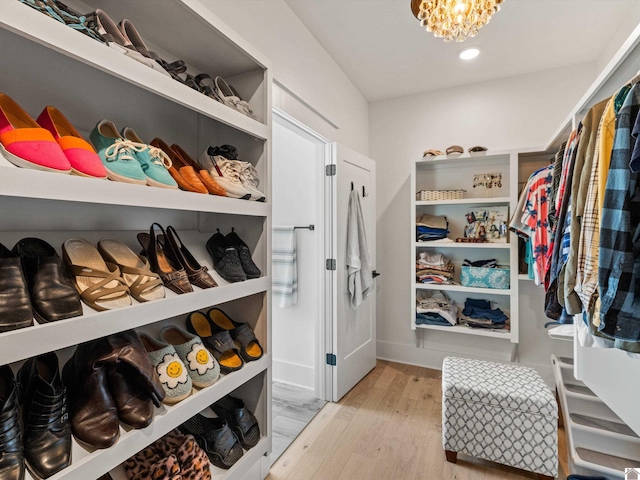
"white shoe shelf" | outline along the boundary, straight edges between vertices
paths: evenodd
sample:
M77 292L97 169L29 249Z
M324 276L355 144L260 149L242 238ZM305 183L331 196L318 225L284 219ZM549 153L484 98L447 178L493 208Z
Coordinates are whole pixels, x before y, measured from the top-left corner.
M489 151L484 154L465 154L454 156L425 157L415 161L411 181L411 246L410 250L411 308L410 325L416 336L416 345L424 335L435 332L441 332L507 340L511 343L511 357L513 360L519 339L517 250L518 246L515 236L508 233L507 242L467 243L456 243L454 239L463 237L467 213L472 210L489 210L495 207L507 207L510 216L517 203L517 183L518 151ZM416 293L420 290L439 290L445 292L461 311L467 298L491 300L493 308L509 311L510 330L495 330L473 329L464 325L445 326L416 324ZM510 266L510 289L497 289L462 286L460 282L461 265L465 258L474 261L495 258L501 266ZM455 264L454 284L424 284L416 282L416 260L420 252L441 253ZM433 241L417 241L415 219L424 214L447 216L451 242ZM415 200L420 190L465 190L465 198L448 200L424 201ZM473 188L474 174L502 173L502 188Z
M90 451L74 440L71 465L49 480L94 480L111 470L114 480L126 479L120 464L229 392L241 398L258 419L263 439L227 471L211 466L214 480L265 478L268 471L268 454L271 450L271 203L271 73L269 61L196 0L113 2L98 0L71 0L65 3L84 14L101 7L117 23L126 17L135 25L151 49L168 61L184 59L191 74L205 73L223 76L251 105L259 120L254 120L58 22L16 0L6 0L0 10L0 62L0 91L12 97L35 119L46 105L55 105L86 138L97 122L105 117L120 127L131 126L147 143L157 136L169 143L178 143L195 159L210 145L232 144L239 149L240 159L254 164L268 202L262 203L18 168L0 157L0 243L11 249L19 239L32 236L48 241L60 253L62 241L75 236L95 243L102 238L115 238L138 252L137 232L148 232L152 222L173 226L196 259L207 267L219 286L178 295L166 289L165 298L99 313L84 305L81 317L0 333L0 365L11 364L16 372L23 360L46 352L57 351L61 368L77 344L130 329L138 329L154 334L167 322L182 325L187 314L219 305L236 320L249 322L265 351L263 358L219 379L214 385L200 390L176 405L157 407L152 425L139 431L122 427L119 441L109 449ZM215 272L204 243L218 229L225 234L233 228L249 246L263 277L229 284Z
M583 383L575 379L573 374L574 364L572 359L560 358L553 355L551 359L556 385L556 389L567 439L567 445L570 473L582 475L604 476L612 480L624 480L625 468L633 468L640 464L640 437L628 426Z

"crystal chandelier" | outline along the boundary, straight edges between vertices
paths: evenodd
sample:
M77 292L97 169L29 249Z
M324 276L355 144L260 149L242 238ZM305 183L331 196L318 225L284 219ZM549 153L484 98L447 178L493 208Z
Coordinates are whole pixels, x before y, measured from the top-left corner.
M445 43L451 41L461 42L476 35L481 27L488 23L492 15L498 11L503 0L412 0L411 5L413 14L421 21L421 25L425 27L427 31L433 32L436 37L444 38Z

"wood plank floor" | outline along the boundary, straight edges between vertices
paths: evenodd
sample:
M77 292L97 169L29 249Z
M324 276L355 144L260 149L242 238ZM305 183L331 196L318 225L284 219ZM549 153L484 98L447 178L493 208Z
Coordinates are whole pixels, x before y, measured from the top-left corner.
M327 402L317 398L306 389L293 386L278 382L273 382L272 391L272 434L273 444L270 459L272 465L304 429Z
M441 439L441 371L381 361L376 367L338 403L328 403L272 466L268 480L401 480L484 480L537 478L533 474L459 454L457 465L446 462ZM567 472L567 455L561 455L560 478L565 479ZM560 431L560 452L566 452L564 432Z

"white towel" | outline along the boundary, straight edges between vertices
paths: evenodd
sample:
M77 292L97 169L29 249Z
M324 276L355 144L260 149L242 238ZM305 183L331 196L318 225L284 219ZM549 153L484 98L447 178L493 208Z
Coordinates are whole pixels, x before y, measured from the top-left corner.
M273 227L272 244L272 290L274 303L282 308L287 308L297 304L298 288L297 279L296 238L294 226L277 226Z
M347 246L346 259L348 274L348 289L352 308L357 309L364 299L370 295L373 282L363 216L359 198L357 190L352 190L349 197L347 227Z

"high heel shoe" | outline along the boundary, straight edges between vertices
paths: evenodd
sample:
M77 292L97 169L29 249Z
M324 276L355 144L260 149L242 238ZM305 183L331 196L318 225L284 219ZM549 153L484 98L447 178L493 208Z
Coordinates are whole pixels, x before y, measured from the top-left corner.
M159 240L159 235L156 235L156 227L160 230L165 239L167 234L159 223L153 223L148 234L146 233L138 233L137 238L143 249L143 254L148 258L152 271L159 274L165 286L174 292L178 294L188 293L193 291L192 287L186 272L182 266L164 247Z

